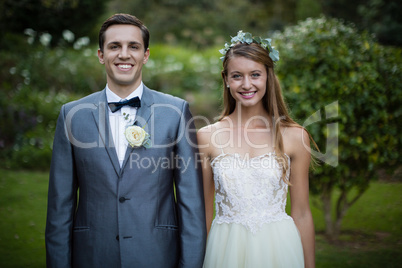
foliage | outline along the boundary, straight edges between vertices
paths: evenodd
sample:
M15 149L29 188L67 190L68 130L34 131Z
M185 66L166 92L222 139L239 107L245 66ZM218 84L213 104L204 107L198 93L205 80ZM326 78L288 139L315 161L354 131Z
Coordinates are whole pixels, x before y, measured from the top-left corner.
M353 1L345 0L323 0L322 3L323 12L328 16L337 18L341 18L347 21L355 23L358 28L367 30L370 32L375 34L380 43L385 45L402 46L402 38L400 34L402 27L402 18L400 15L402 11L402 6L399 0L357 0Z
M240 30L248 31L254 34L263 36L267 33L276 30L282 30L286 26L295 24L299 20L303 20L309 17L313 18L318 17L322 13L330 17L339 18L355 23L359 29L365 29L376 35L380 43L388 45L400 46L402 38L400 34L402 25L400 13L402 6L398 0L357 0L353 1L345 0L273 0L269 1L259 0L248 1L244 0L223 0L219 1L207 0L192 1L188 0L150 0L146 1L136 0L129 1L121 0L112 0L109 4L109 13L120 12L126 12L134 14L144 21L151 31L154 41L161 42L175 43L182 42L200 47L208 46L212 44L217 45L221 44L228 35L233 35Z
M37 90L32 90L28 87L24 87L12 94L12 98L1 92L0 124L1 128L0 136L2 149L0 155L2 159L1 166L9 168L18 169L24 168L45 169L49 168L52 149L52 143L58 112L62 104L72 99L68 95L61 93L57 94L53 93L38 92Z
M17 38L19 46L12 51L0 51L3 67L0 71L0 155L2 167L13 168L34 168L47 169L50 163L53 135L58 114L62 104L97 90L104 86L104 76L103 69L96 57L94 51L86 47L74 49L63 49L59 47L54 49L41 45L29 44Z
M365 4L358 7L358 15L363 18L362 24L362 28L366 28L375 33L380 43L387 45L402 46L402 37L400 34L402 30L402 19L400 15L402 12L402 5L400 1L396 0L368 0Z
M100 14L104 13L105 4L108 0L95 1L91 0L67 0L63 1L49 0L21 0L17 1L11 0L0 0L0 45L8 47L12 45L7 38L7 34L16 33L22 34L25 29L30 28L37 32L36 42L39 42L39 37L45 33L52 35L51 46L58 45L60 41L64 42L62 37L64 29L75 33L78 37L87 36L92 30Z
M295 26L289 27L282 33L278 33L274 38L281 55L281 60L278 64L278 73L294 118L299 120L300 124L306 126L324 154L314 153L331 166L324 164L317 167L311 178L310 188L314 194L319 194L323 200L326 213L327 234L335 236L339 233L342 217L350 206L362 195L369 185L370 180L374 179L379 168L393 169L401 165L401 149L402 139L399 118L402 113L402 93L400 72L402 65L402 49L387 48L377 44L369 34L358 32L354 26L345 24L338 20L322 17L318 19L308 19ZM334 213L329 205L332 192L336 188L341 191ZM353 189L357 189L357 193L351 198L348 194ZM330 218L335 214L335 219Z
M158 43L166 43L173 44L182 43L200 48L213 45L221 45L230 35L234 35L240 30L249 31L256 35L265 36L268 31L273 30L280 30L286 25L296 22L296 10L298 6L294 0L276 0L272 1L256 0L251 1L245 0L223 0L219 1L209 0L200 0L196 1L186 0L146 0L148 1L136 0L129 1L121 0L112 0L109 5L109 13L122 12L130 13L140 18L147 26L150 30L152 39ZM304 0L304 3L309 3L316 0ZM311 14L302 11L302 15ZM319 14L318 10L315 15Z
M144 82L148 87L186 99L190 103L190 107L194 115L201 115L206 118L198 123L203 125L211 122L218 113L217 108L220 102L222 80L220 73L223 65L219 59L218 47L200 51L182 46L160 45L155 45L150 48L151 54L150 58L144 68L143 75Z
M25 42L20 41L19 47L9 51L0 51L0 56L3 63L3 67L0 74L2 75L2 87L5 87L6 91L10 92L25 86L33 87L39 91L52 92L56 92L65 91L86 94L98 90L100 80L104 78L103 68L99 63L95 48L88 48L87 44L82 45L74 44L74 49L68 48L61 46L54 48L49 48L46 43L42 44L30 44L30 36L28 34Z
M297 6L295 12L297 21L302 20L304 20L308 18L313 18L318 16L323 13L322 2L324 1L310 0L298 0L297 2Z

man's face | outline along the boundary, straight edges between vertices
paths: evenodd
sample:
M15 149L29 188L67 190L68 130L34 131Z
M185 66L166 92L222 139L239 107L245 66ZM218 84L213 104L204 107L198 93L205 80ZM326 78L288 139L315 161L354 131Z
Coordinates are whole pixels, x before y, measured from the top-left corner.
M105 65L107 76L107 81L109 88L113 91L117 91L121 89L135 89L140 85L142 78L142 66L148 61L149 55L149 48L145 52L141 29L135 26L122 24L124 25L112 25L106 30L105 35L104 51L102 52L98 49L98 56L100 63Z

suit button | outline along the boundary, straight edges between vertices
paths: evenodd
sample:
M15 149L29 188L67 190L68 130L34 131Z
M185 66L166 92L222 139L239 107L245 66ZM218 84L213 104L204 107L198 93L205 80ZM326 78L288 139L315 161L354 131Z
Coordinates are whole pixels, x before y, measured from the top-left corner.
M119 241L119 235L117 235L116 238L117 241Z
M124 203L126 200L126 198L124 197L120 197L119 200L120 203Z

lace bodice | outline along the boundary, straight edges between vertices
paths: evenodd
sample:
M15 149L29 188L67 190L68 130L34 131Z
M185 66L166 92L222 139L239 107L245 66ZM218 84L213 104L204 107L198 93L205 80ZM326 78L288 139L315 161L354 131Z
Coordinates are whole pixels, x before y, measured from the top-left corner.
M241 156L237 154L231 154L223 153L212 160L211 165L214 174L215 190L215 203L216 215L213 224L230 223L235 223L242 224L253 233L257 233L262 224L291 218L285 213L288 185L281 178L282 170L276 158L276 154L273 152L251 158ZM286 176L289 180L289 168Z

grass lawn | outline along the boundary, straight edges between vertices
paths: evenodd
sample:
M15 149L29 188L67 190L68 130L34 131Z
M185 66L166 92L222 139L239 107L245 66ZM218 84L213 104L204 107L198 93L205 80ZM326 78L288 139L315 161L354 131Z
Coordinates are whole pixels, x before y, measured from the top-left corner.
M379 267L383 268L402 267L402 227L401 223L402 219L402 183L389 183L373 182L365 194L350 208L346 214L342 224L342 233L339 241L335 244L331 244L327 242L322 234L324 230L324 221L323 214L316 207L312 206L313 215L317 235L317 267Z
M335 267L379 267L383 268L394 267L402 267L402 184L398 183L388 183L374 182L362 197L348 212L343 221L343 232L338 243L332 244L327 242L323 236L324 222L322 213L312 204L312 209L317 233L316 240L316 262L318 268ZM44 235L46 212L48 174L43 172L10 171L0 170L1 175L0 182L0 267L45 267L45 248Z
M45 246L44 233L46 217L48 178L47 173L35 172L19 172L0 170L1 175L0 184L0 267L46 267L45 262Z

